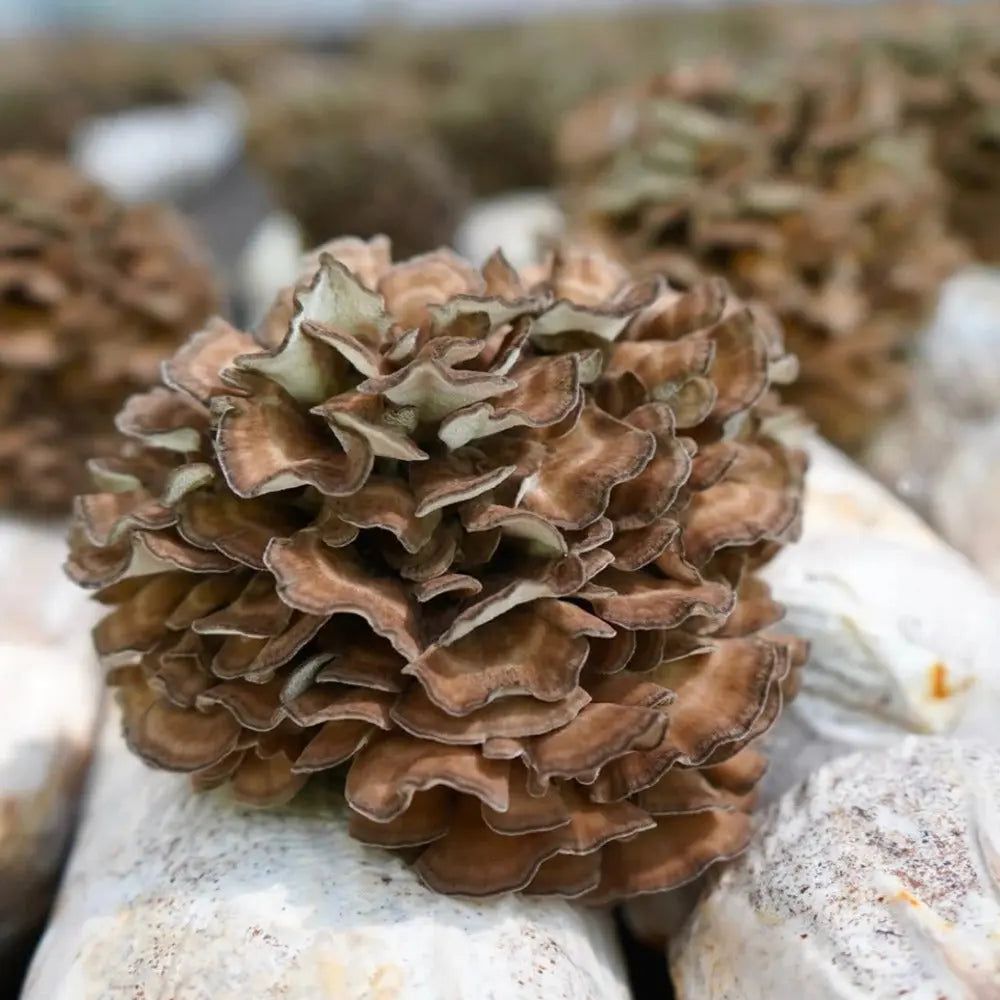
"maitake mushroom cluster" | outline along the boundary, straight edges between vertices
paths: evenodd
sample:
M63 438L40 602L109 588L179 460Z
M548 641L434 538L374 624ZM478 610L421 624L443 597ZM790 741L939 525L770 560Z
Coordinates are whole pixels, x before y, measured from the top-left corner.
M428 130L424 116L424 96L416 83L340 58L311 58L303 54L269 60L249 89L249 149L254 162L260 166L277 202L297 219L309 246L323 242L333 233L350 232L366 237L386 233L401 254L412 255L450 242L470 200L469 184Z
M680 59L723 50L749 57L774 45L775 26L761 11L730 4L712 6L630 7L619 4L591 14L572 8L533 18L529 30L520 22L465 25L430 29L424 25L381 24L362 40L362 55L380 74L405 72L424 91L425 116L430 128L456 165L468 176L476 196L488 196L517 189L551 187L556 175L552 139L562 117L581 101L611 87L674 64Z
M584 230L643 273L662 273L685 288L709 273L723 274L744 298L763 300L780 314L790 348L800 357L801 377L783 396L802 407L834 441L851 450L861 445L875 423L900 402L907 387L901 355L942 281L962 257L946 232L943 191L922 135L906 128L898 80L885 64L867 54L850 65L836 59L739 75L729 66L711 62L658 78L581 106L564 124L559 144L567 204L577 230Z
M753 571L798 531L804 459L765 433L769 384L791 368L776 328L712 280L680 294L660 279L635 283L601 255L570 248L530 274L516 272L498 252L480 271L446 249L393 264L386 239L331 242L297 288L281 297L255 338L215 319L163 366L163 385L129 399L117 423L129 440L118 457L92 466L101 492L78 497L68 572L113 609L93 633L123 703L126 740L150 765L191 774L198 789L229 783L238 800L263 806L287 802L316 774L341 775L353 836L368 844L407 850L423 881L439 891L477 895L513 890L605 901L676 885L746 845L753 792L765 760L750 744L774 722L805 653L798 641L770 631L783 613Z
M951 223L957 233L967 240L978 258L1000 263L1000 33L995 22L992 30L960 35L937 45L926 39L919 43L888 45L888 50L902 81L902 91L908 119L929 129L932 138L936 163L946 178Z
M0 161L0 505L29 507L35 512L67 511L73 496L87 486L85 459L116 447L113 418L126 396L156 379L159 362L216 309L217 292L209 278L205 251L177 214L154 205L123 207L64 163L19 153Z

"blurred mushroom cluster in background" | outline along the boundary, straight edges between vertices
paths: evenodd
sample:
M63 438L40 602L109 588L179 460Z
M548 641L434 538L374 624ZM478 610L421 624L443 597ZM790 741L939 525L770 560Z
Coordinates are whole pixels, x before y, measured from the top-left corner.
M110 996L343 997L779 1000L783 997L1000 996L1000 762L1000 10L995 0L795 3L482 4L397 3L245 11L73 14L42 4L27 28L0 2L0 221L0 1000L101 1000Z

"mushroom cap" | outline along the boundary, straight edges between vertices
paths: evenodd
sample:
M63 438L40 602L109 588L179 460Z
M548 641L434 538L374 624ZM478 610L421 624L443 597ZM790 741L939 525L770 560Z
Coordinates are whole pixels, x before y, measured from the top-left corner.
M189 773L199 789L228 783L239 800L263 806L288 801L307 781L332 772L342 781L354 836L368 844L408 850L423 881L442 892L483 895L516 890L605 901L671 887L744 848L762 757L749 745L772 724L804 658L804 644L773 629L782 613L754 571L798 532L804 459L765 433L770 372L788 366L778 335L719 286L679 293L660 281L632 282L620 267L586 248L568 246L530 273L517 273L498 252L479 270L446 249L392 264L387 240L346 238L322 247L298 285L280 296L255 337L214 320L163 366L163 385L131 398L117 419L126 442L118 458L94 467L103 492L78 497L67 572L112 609L93 634L123 703L126 741L150 765Z

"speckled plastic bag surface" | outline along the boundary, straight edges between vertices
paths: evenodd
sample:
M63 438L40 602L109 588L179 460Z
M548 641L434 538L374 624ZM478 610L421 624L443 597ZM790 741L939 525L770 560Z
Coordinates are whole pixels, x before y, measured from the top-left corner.
M492 901L469 901L437 895L423 888L401 859L350 840L338 805L307 792L301 805L268 813L236 807L221 793L193 796L182 776L151 772L122 745L115 716L105 731L80 833L53 919L35 957L22 1000L109 1000L114 997L168 996L177 1000L317 1000L328 997L355 1000L514 1000L626 1000L630 996L609 915L557 901L531 901L512 896Z

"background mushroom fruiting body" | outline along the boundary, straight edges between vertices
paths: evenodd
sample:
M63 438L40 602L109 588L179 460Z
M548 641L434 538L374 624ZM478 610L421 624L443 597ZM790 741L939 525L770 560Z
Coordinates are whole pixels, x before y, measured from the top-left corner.
M249 88L249 150L252 158L262 169L277 202L297 219L310 246L329 238L330 233L351 232L366 237L387 233L401 254L410 255L450 243L470 199L467 181L430 133L423 119L425 99L419 84L348 59L297 54L268 60Z
M1000 40L994 23L993 30L954 29L943 37L887 45L887 51L902 79L907 119L927 129L932 137L934 160L946 179L949 220L955 231L968 241L978 259L1000 263L1000 77Z
M204 250L179 216L159 206L120 206L84 177L60 162L18 153L0 161L0 505L25 507L35 512L67 511L73 496L87 485L84 460L114 446L113 417L128 394L156 379L159 362L216 309L217 296Z
M592 23L566 18L550 23L541 20L528 32L520 25L488 24L432 31L399 29L376 32L365 42L365 57L372 65L402 70L426 95L422 114L428 126L479 198L515 189L549 187L554 177L551 139L561 115L593 90L628 78L639 58L648 66L658 66L664 50L659 46L655 63L637 49L638 32L634 20L626 15L620 19L601 18ZM661 24L645 24L647 41L651 27L661 42L666 34Z
M767 435L771 381L793 370L775 326L712 280L680 294L658 279L633 284L622 269L596 253L569 248L530 273L518 273L497 253L480 271L446 249L393 264L386 239L328 243L297 287L282 294L254 337L215 319L163 366L163 385L129 399L117 422L128 440L118 458L93 466L102 492L78 497L68 572L112 609L93 634L123 704L125 736L133 750L154 766L190 773L197 788L228 783L238 799L261 806L285 803L313 776L338 776L351 812L351 833L364 843L409 850L418 873L434 889L475 896L513 890L605 901L677 885L746 845L753 792L765 760L750 744L772 724L804 658L803 644L772 629L783 613L753 572L798 531L804 458Z
M641 74L657 72L682 60L722 51L750 61L773 47L776 33L787 28L789 10L779 21L770 12L733 5L644 9L640 6L609 5L601 12L568 8L555 15L538 12L528 25L520 22L434 27L381 23L362 40L361 57L378 68L405 73L427 93L425 115L430 128L456 165L467 175L478 198L518 189L550 187L556 179L552 140L562 117L577 104L609 87L621 85Z
M881 418L897 406L906 392L906 377L900 354L934 297L938 284L964 256L946 231L944 193L921 131L906 125L898 78L888 64L869 52L842 52L839 56L758 66L754 73L740 73L725 63L706 62L591 101L568 117L559 136L559 156L572 228L589 233L640 273L662 273L685 286L708 273L721 273L744 298L762 300L779 313L790 349L800 358L801 377L782 394L786 400L801 406L831 440L854 451Z

